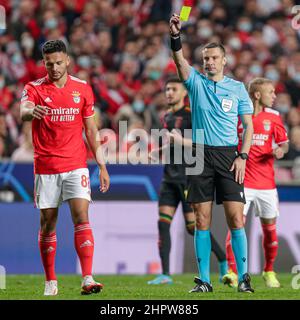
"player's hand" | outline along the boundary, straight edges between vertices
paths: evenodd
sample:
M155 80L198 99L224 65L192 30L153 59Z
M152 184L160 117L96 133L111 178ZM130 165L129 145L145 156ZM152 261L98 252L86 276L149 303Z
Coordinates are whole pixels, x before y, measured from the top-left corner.
M282 148L281 147L277 147L277 148L273 150L273 154L276 159L278 160L283 158L285 153L284 152Z
M179 33L181 29L181 23L179 15L178 15L174 13L171 17L169 24L170 28L170 32L171 36Z
M48 107L39 105L36 105L32 110L32 117L35 118L39 120L43 119L47 114Z
M235 173L235 181L241 184L244 182L245 172L246 164L246 160L244 160L239 157L237 157L234 161L230 169L230 171L234 171Z
M108 173L106 167L102 167L98 170L100 170L99 181L100 179L100 186L99 190L103 193L107 192L109 188L110 184L110 178Z

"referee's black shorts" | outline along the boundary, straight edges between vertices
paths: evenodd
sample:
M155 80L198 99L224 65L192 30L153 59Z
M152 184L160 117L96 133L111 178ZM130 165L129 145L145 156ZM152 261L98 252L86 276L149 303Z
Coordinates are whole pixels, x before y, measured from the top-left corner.
M193 211L193 210L190 205L186 200L187 187L186 183L174 182L165 181L163 180L161 184L159 195L159 206L168 206L177 208L180 202L182 203L182 207L183 213L188 213Z
M204 165L202 173L198 175L188 175L188 188L187 201L190 203L198 203L210 201L214 201L214 196L216 193L216 203L221 204L225 201L234 201L246 203L244 193L244 185L235 181L235 171L229 171L235 159L238 154L237 147L222 147L204 146Z

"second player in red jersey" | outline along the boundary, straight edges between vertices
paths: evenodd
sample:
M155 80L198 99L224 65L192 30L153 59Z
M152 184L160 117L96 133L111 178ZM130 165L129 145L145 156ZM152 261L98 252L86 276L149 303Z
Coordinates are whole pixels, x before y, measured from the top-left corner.
M245 188L264 189L272 189L276 188L274 174L274 154L282 151L274 146L280 146L288 141L287 134L279 113L279 112L266 106L257 115L254 114L252 119L254 131L253 138L248 160L247 159L246 172L244 182ZM242 125L239 125L238 129L240 141L243 133L243 129Z
M265 263L262 276L267 287L276 288L280 287L280 284L273 269L274 262L278 251L278 241L276 229L276 220L279 215L279 204L274 175L274 159L281 159L288 150L288 140L286 131L283 124L279 113L271 108L276 97L274 86L270 80L263 78L256 78L249 83L249 93L254 105L253 124L254 131L253 135L252 144L248 157L244 182L245 186L245 192L246 204L244 208L244 217L245 221L248 212L252 211L260 218L263 234L263 246L265 258ZM223 277L223 282L232 286L236 286L236 267L231 244L230 234L229 232L226 241L226 253L230 270L228 274ZM242 134L242 128L237 126L240 138Z

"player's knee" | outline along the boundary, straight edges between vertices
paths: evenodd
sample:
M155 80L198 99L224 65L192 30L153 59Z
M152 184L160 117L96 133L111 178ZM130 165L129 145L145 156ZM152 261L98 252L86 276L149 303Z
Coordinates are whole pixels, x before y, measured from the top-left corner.
M51 233L55 231L56 227L56 219L51 217L46 217L42 216L41 219L40 224L41 230L42 232L48 234L46 233Z
M83 210L79 209L75 210L72 210L72 218L74 225L86 223L90 223L89 222L88 212L86 210L82 209Z
M41 232L44 234L49 234L55 232L56 227L56 223L53 221L44 221L42 222L41 223Z
M89 222L88 218L84 215L80 216L73 217L73 221L74 225L83 224L88 224Z
M210 215L208 213L202 212L198 212L196 215L196 226L197 230L205 230L209 228L210 222Z

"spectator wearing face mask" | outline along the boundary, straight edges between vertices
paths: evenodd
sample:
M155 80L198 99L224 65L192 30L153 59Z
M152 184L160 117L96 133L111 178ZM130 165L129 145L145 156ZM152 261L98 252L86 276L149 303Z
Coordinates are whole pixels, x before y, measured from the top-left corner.
M274 108L278 111L280 112L281 116L285 119L287 115L292 107L291 99L289 94L285 93L279 93L277 96Z
M1 103L1 107L5 110L3 111L8 110L9 105L12 103L13 99L13 94L6 84L6 80L3 74L1 72L0 74L0 91Z
M242 43L244 44L248 43L248 42L250 38L250 34L253 28L253 26L252 22L250 18L246 16L243 16L239 18L237 22L236 28L238 32L238 35Z
M6 118L6 113L2 110L0 108L0 139L2 139L4 144L3 149L4 149L3 154L4 157L10 157L12 153L16 146L13 142L10 135L7 127Z
M295 52L291 57L290 62L287 69L288 71L289 78L286 82L286 86L288 91L291 96L292 101L295 106L300 106L300 52Z
M273 64L267 64L265 67L264 77L265 77L273 81L274 86L277 93L281 93L286 91L285 85L281 78L280 79L280 74L275 65Z

